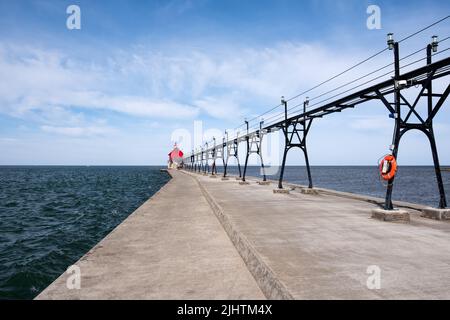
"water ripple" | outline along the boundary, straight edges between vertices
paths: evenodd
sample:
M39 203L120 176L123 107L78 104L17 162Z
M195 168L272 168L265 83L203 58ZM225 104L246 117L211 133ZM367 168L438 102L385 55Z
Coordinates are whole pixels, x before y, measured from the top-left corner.
M83 255L146 200L164 185L169 179L167 175L159 172L160 167L0 167L0 299L29 299L33 298Z

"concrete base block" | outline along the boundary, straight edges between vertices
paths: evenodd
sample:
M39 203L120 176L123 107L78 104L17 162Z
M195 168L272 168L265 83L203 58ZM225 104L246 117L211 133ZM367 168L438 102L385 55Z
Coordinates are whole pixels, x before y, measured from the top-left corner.
M246 185L251 184L247 181L240 181L239 184L242 185Z
M307 194L314 195L320 194L319 193L316 189L310 188L303 188L299 191L303 194Z
M439 220L449 220L450 218L450 209L441 209L429 207L427 208L422 209L422 213L421 216L427 218Z
M285 194L289 194L290 192L290 190L288 189L273 189L273 193Z
M260 185L269 185L270 183L270 181L258 181L257 183Z
M210 178L217 178L217 175L211 175Z
M377 219L382 221L386 221L395 222L395 221L402 222L409 222L410 220L410 216L408 212L408 211L400 209L392 210L377 209L379 208L375 209L372 209L372 218Z
M222 177L221 179L222 181L226 181L230 179L227 177Z

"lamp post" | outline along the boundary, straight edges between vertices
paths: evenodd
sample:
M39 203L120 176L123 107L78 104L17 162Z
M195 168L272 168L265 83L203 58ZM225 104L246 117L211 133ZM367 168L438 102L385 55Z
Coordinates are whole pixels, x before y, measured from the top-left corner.
M304 127L305 125L306 117L305 112L306 114L306 110L309 104L309 97L306 97L303 104L303 117Z
M389 50L393 50L394 48L394 44L393 33L388 33L387 36L387 43Z
M287 102L284 97L285 96L281 96L281 104L285 105L284 106L285 121L287 121Z
M394 50L394 94L395 112L394 116L395 124L394 131L391 148L393 157L397 159L398 147L401 136L401 104L400 91L401 89L399 81L400 79L400 67L399 50L399 46L398 42L395 42L392 33L387 33L387 42L389 50ZM384 208L386 210L393 210L392 197L393 185L394 181L394 177L388 181L388 183Z
M434 35L432 36L431 49L432 47L432 52L437 52L438 46L438 36Z

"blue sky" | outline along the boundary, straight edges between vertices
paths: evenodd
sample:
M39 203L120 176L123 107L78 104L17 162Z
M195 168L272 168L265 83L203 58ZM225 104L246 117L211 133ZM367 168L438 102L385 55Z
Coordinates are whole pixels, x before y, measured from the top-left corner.
M281 96L291 97L385 47L386 32L393 32L397 40L449 14L450 3L443 1L243 1L207 0L191 1L20 1L0 0L0 164L94 164L114 165L163 164L173 143L171 139L181 132L193 133L194 121L202 121L205 141L241 124L245 117L251 118L278 104ZM316 165L373 164L386 152L391 139L393 124L383 106L375 102L314 122L308 142L311 163ZM431 164L431 157L425 136L410 132L401 143L399 164ZM435 129L442 163L450 165L450 112L447 103L436 118ZM450 25L447 21L403 43L400 50L402 56L426 45L434 33L442 38L450 35ZM388 52L309 95L314 96L392 61L392 53ZM67 30L66 25L66 7L76 3L81 9L81 30ZM381 8L381 30L370 30L366 27L367 7L373 3ZM289 164L304 164L299 153L293 152L288 159ZM179 141L186 150L192 148L192 141ZM436 85L437 90L447 83L448 79ZM450 42L440 44L440 49L447 48Z

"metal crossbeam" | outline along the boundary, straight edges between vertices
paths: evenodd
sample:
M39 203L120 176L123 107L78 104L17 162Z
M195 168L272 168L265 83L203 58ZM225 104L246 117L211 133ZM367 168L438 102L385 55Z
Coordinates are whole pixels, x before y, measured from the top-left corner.
M433 81L450 75L450 56L435 62L431 61L433 47L430 43L427 47L427 64L406 73L400 74L400 64L398 43L392 42L390 47L394 52L394 77L352 93L328 103L312 108L308 108L308 100L303 103L303 112L288 116L287 101L281 100L285 107L283 119L267 124L252 132L248 132L248 122L246 122L247 132L243 135L238 135L233 139L229 140L228 135L221 145L222 155L224 162L224 178L227 173L227 165L230 157L236 157L239 169L239 176L241 176L241 170L239 162L238 147L240 142L246 141L247 151L243 177L244 182L249 154L255 152L261 156L260 148L263 133L269 133L281 129L285 137L285 146L279 180L279 188L282 188L283 177L287 153L292 147L299 147L304 153L310 189L313 187L306 145L306 139L313 120L350 108L353 108L369 101L378 100L384 105L395 120L395 125L392 146L392 153L396 158L400 141L404 133L410 130L418 130L424 132L428 138L430 143L440 196L439 208L443 208L447 206L443 186L433 128L433 119L443 105L450 93L450 85L448 85L443 93L435 93L432 89ZM208 161L211 150L214 158L216 157L217 146L210 148L206 144L206 148L196 154L192 161L197 163L194 168L202 168L204 172L209 171ZM423 86L413 102L408 101L401 91L412 86ZM416 108L423 97L427 98L428 113L426 117L421 116ZM392 209L392 203L391 198L394 178L388 184L386 195L385 208ZM412 114L418 119L419 123L410 122ZM390 102L386 97L394 94L394 102ZM401 117L403 108L407 108L406 117ZM433 98L439 99L433 106ZM201 153L201 161L197 159ZM262 169L264 165L261 157ZM226 156L223 154L226 148Z

